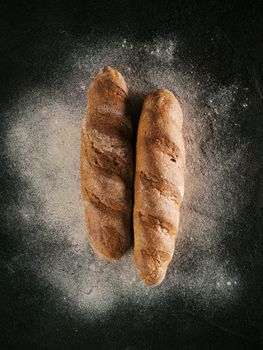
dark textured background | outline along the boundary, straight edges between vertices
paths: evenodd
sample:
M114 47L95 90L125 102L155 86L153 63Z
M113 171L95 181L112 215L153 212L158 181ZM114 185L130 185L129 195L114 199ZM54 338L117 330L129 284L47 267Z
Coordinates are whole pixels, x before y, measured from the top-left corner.
M165 1L72 1L36 1L2 1L0 10L0 36L1 108L4 112L20 95L22 91L47 84L56 64L67 55L67 40L60 41L60 34L65 31L76 37L90 33L99 37L120 33L147 40L157 34L166 35L174 32L179 33L185 44L183 56L194 58L200 70L210 74L220 83L225 84L238 74L240 78L253 91L254 115L242 128L242 132L252 139L257 134L259 162L263 160L263 82L262 78L263 62L263 6L260 1ZM169 303L135 313L133 307L122 299L108 322L85 322L58 307L59 297L56 290L44 285L32 271L19 270L14 273L7 263L18 253L18 243L19 232L25 229L18 220L6 221L6 211L10 204L20 200L19 190L24 184L9 170L3 143L6 131L6 122L2 117L0 121L1 145L1 204L0 303L0 344L1 349L83 349L217 349L252 349L263 346L262 299L263 248L262 239L263 194L262 165L255 178L255 193L246 212L246 233L235 248L235 242L229 242L229 251L233 253L242 273L245 289L238 307L225 310L211 320L195 310L195 305L188 305L187 311L177 312L184 309L184 300L171 299ZM39 42L44 43L45 51L37 50Z

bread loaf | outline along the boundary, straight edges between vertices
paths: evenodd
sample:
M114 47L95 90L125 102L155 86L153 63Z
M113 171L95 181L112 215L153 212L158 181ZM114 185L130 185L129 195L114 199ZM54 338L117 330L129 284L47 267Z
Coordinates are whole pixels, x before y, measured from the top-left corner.
M167 90L157 90L149 95L145 100L138 128L136 151L136 164L134 198L134 240L135 244L134 251L135 261L138 272L145 283L150 286L154 286L160 284L164 278L169 264L172 258L174 251L179 222L179 212L184 193L184 179L185 151L182 133L183 115L179 103L173 94Z
M132 125L126 110L128 88L122 76L117 70L110 67L104 67L96 76L91 85L88 92L88 106L81 133L80 171L81 181L81 191L84 202L85 214L88 234L92 248L99 257L106 259L119 259L129 247L130 241L132 218L133 157L132 146Z

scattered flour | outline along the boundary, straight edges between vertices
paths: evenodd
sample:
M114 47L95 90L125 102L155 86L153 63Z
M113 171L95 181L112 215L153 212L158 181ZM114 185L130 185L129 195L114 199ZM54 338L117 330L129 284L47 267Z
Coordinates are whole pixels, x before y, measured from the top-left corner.
M215 309L221 305L235 301L242 287L242 283L230 257L224 254L222 242L229 232L229 228L242 208L246 206L245 179L243 168L247 145L237 131L232 108L240 91L237 85L218 86L210 76L200 76L193 64L186 63L180 55L177 39L164 40L160 38L144 43L125 38L85 45L85 38L74 43L74 48L66 60L54 73L52 89L39 89L25 93L7 113L10 121L9 131L6 138L11 170L29 185L20 190L24 200L14 206L22 222L33 225L39 223L41 227L22 241L29 247L33 241L38 240L37 248L32 245L31 256L38 274L61 292L64 301L83 312L86 317L101 317L106 315L122 297L135 304L153 305L161 300L178 296L195 301L196 306L208 310ZM119 69L124 76L134 96L144 96L154 88L163 87L172 90L181 102L185 116L184 127L187 161L185 197L180 219L180 231L174 258L164 283L158 288L150 289L141 282L134 268L132 249L118 262L107 262L97 259L88 244L80 193L79 164L80 130L86 107L86 91L93 76L103 65L111 65ZM50 241L49 251L44 253L41 246ZM246 100L242 108L249 106Z

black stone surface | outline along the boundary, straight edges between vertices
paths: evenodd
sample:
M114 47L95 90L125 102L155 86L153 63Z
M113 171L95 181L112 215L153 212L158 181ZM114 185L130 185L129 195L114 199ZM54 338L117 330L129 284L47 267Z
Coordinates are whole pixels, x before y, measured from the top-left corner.
M195 304L188 305L186 312L184 300L178 298L169 300L151 309L135 310L128 300L120 300L109 320L88 322L62 308L59 292L44 283L34 271L19 269L13 272L8 263L20 252L19 233L25 230L34 231L37 227L24 227L18 219L7 221L7 214L13 203L23 200L20 195L20 188L27 186L16 173L10 171L4 143L7 122L4 118L0 118L1 150L1 162L0 171L1 191L0 298L0 349L197 349L250 349L263 348L262 296L263 250L263 111L263 5L261 1L182 1L126 1L28 1L2 1L0 17L0 66L1 82L0 107L3 112L14 104L23 91L48 84L53 70L67 52L67 39L60 40L60 32L66 31L76 38L91 33L97 37L121 33L145 40L150 39L157 34L177 33L184 42L184 57L194 58L201 70L212 75L219 82L226 83L238 74L240 78L253 92L254 114L241 131L251 140L258 138L259 172L253 177L255 192L245 213L246 234L239 238L238 248L234 239L224 243L242 271L245 288L240 304L234 308L226 309L211 320L195 309ZM39 42L46 44L45 56L37 50ZM26 248L22 253L23 259L27 259ZM216 39L211 42L211 35Z

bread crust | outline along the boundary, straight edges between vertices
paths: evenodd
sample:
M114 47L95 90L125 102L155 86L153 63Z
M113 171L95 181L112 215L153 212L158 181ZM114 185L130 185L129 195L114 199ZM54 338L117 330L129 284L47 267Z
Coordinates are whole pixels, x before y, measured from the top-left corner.
M132 213L133 158L132 143L132 124L127 112L127 99L128 89L123 77L115 68L105 67L100 70L91 84L88 93L88 105L81 132L80 171L82 197L84 202L85 216L89 240L94 251L99 257L109 260L119 259L127 249L130 244Z
M136 166L134 192L134 210L133 214L134 232L134 256L137 269L143 281L150 286L156 286L162 282L166 274L167 268L173 256L179 223L179 212L184 193L184 180L185 152L182 132L183 114L178 101L170 91L161 89L151 93L145 100L139 123L136 150Z

